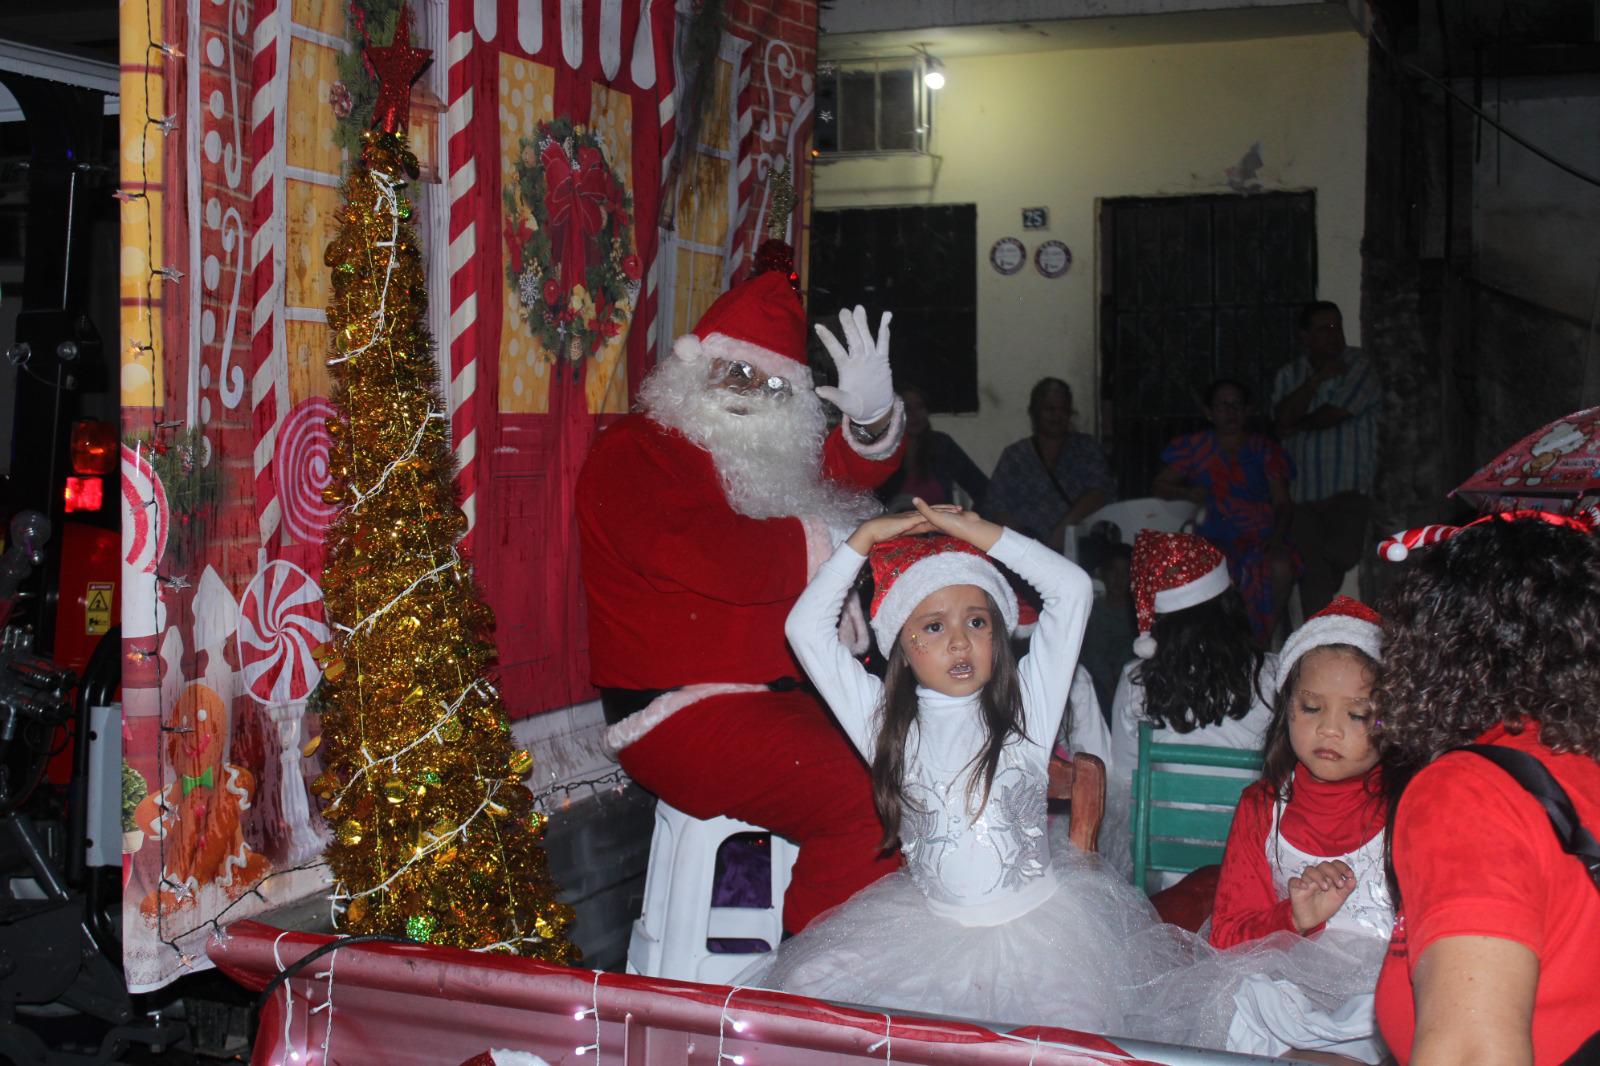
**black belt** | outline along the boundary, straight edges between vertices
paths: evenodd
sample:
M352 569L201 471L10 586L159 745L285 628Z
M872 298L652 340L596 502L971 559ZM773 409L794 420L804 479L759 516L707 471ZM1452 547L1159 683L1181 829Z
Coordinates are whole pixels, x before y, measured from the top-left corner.
M604 687L599 689L603 712L608 726L617 724L644 708L660 696L684 687L677 686L672 688L654 689L635 689ZM774 692L808 691L815 695L815 689L809 682L793 677L785 677L764 683L766 688Z

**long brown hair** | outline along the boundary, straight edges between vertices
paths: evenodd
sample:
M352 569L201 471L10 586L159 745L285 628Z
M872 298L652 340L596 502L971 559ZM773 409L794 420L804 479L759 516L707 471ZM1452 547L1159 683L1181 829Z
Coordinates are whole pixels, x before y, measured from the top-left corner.
M904 804L905 750L910 731L918 716L917 681L898 635L888 653L882 704L878 710L878 732L870 770L874 800L885 833L880 847L887 852L898 844ZM978 812L986 805L1003 748L1014 737L1026 738L1016 659L997 604L985 593L985 600L995 629L990 681L979 692L979 704L986 735L985 747L972 758L966 791L969 809L976 799Z
M1151 633L1156 643L1155 657L1138 661L1132 675L1145 692L1144 716L1154 724L1182 734L1248 716L1257 698L1265 696L1261 689L1264 653L1251 634L1244 602L1238 590L1231 586L1222 593L1197 605L1156 615Z

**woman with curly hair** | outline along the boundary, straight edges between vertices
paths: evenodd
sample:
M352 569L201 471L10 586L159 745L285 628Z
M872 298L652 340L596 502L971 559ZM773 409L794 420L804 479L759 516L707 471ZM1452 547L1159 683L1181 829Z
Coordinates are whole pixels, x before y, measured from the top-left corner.
M1567 795L1580 823L1600 835L1600 542L1579 521L1525 512L1475 523L1422 553L1420 564L1401 578L1385 610L1387 639L1383 674L1374 692L1392 805L1392 883L1399 916L1376 994L1382 1034L1402 1066L1474 1063L1542 1066L1600 1060L1600 892L1582 863L1564 850L1542 803L1491 758L1458 749L1471 744L1530 755Z
M1138 658L1124 668L1113 699L1111 719L1111 755L1107 786L1107 812L1101 835L1101 854L1125 875L1131 874L1130 839L1131 788L1137 762L1139 726L1150 722L1156 742L1259 749L1272 716L1277 657L1261 649L1252 636L1243 601L1230 578L1226 559L1212 543L1192 534L1142 530L1135 539L1131 567L1135 612L1140 635L1133 645ZM1162 888L1177 882L1178 875L1161 875ZM1244 771L1217 769L1219 775L1245 775Z

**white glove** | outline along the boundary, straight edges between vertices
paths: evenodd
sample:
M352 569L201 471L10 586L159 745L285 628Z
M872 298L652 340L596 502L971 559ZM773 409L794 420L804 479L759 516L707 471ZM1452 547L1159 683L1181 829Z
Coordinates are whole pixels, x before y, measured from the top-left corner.
M884 417L895 402L888 353L892 312L883 312L876 342L872 336L864 307L859 305L853 310L840 310L839 317L848 346L848 353L828 329L819 323L815 329L838 369L838 387L824 386L815 389L817 396L832 403L855 424L868 425Z

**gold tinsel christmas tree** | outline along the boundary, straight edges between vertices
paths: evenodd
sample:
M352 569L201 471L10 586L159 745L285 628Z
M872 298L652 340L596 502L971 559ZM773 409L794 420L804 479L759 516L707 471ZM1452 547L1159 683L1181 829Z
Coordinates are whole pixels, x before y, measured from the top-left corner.
M334 639L318 653L324 664L322 749L326 771L314 784L335 837L325 853L335 877L333 896L341 932L401 935L423 942L469 948L495 947L563 964L578 956L565 937L572 910L557 901L539 838L544 824L522 782L533 766L528 752L512 749L505 712L491 679L493 617L457 547L466 522L456 500L447 414L437 393L432 341L423 325L426 302L423 266L402 186L418 171L403 134L410 87L427 62L427 52L412 48L403 16L393 46L367 49L381 81L377 112L346 186L339 230L324 256L334 281L328 316L334 351L333 486L326 495L342 509L329 530L323 590Z

